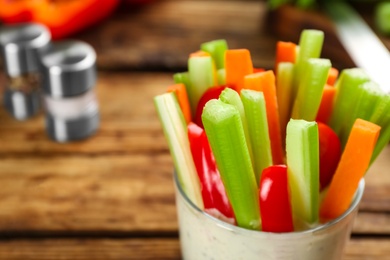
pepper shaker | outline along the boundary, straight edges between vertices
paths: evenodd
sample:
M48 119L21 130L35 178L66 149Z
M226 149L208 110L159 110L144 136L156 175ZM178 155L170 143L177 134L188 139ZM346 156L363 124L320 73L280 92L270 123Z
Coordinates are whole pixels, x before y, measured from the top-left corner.
M7 77L6 86L4 94L4 104L7 111L15 118L19 120L25 120L36 114L40 108L40 86L39 63L39 53L49 47L51 37L50 32L45 26L34 23L23 23L25 24L10 25L0 28L0 50L4 65L4 69Z
M93 134L97 130L100 121L99 114L99 108L95 93L95 87L97 75L96 70L96 54L93 48L87 44L79 41L65 41L57 43L51 45L50 48L41 55L43 97L46 110L46 130L48 135L54 140L60 142L72 141L86 138Z

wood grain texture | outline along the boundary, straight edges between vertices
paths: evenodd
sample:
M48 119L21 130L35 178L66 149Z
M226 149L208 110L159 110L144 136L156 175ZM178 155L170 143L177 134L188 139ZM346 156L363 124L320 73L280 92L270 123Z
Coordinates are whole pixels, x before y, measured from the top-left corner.
M95 136L84 141L66 144L58 144L49 140L45 133L42 115L30 121L22 123L12 120L6 115L4 110L0 107L0 117L3 122L0 126L0 230L10 232L37 232L62 233L66 232L93 233L105 232L110 233L173 233L177 231L177 227L172 176L172 162L165 139L152 102L154 96L163 92L172 81L170 73L100 73L97 91L101 107L102 121L100 129ZM367 175L366 191L361 206L361 214L354 229L355 233L390 234L389 212L390 180L389 170L390 147L387 147L372 167ZM377 223L382 223L380 229Z
M157 1L152 5L134 11L124 10L118 12L108 20L95 27L76 36L79 39L89 42L99 54L98 59L98 68L105 69L168 70L186 70L188 54L199 49L200 44L206 41L223 38L227 40L231 48L247 48L251 51L254 64L259 67L272 68L274 60L274 53L276 38L265 31L266 3L261 1L190 1L186 0L180 1L165 0L167 1Z
M157 239L65 239L31 240L18 240L0 241L0 259L15 260L47 260L51 259L72 260L87 260L91 259L98 260L114 260L125 259L129 260L154 259L181 259L180 245L178 239L174 238ZM390 259L390 243L388 240L364 238L356 238L348 241L343 260L379 259L384 260Z

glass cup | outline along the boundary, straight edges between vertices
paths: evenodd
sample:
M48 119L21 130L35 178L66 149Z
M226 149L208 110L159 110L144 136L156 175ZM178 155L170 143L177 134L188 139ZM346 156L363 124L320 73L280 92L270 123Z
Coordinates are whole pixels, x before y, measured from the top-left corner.
M193 204L188 198L181 187L178 180L176 172L174 175L176 195L176 200L179 224L179 231L181 247L183 259L189 260L196 259L243 259L247 260L256 259L265 259L270 260L274 259L303 260L310 259L323 260L341 259L343 255L343 251L346 243L349 239L351 232L353 221L357 213L359 204L363 194L365 183L363 179L360 181L359 186L349 209L341 216L336 219L312 229L298 232L284 233L273 233L249 230L234 226L217 219L205 213Z

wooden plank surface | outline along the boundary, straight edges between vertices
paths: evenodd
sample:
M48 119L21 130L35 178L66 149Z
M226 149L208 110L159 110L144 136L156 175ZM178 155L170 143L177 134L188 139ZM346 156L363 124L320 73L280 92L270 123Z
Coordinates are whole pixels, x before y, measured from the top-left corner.
M181 259L180 250L180 246L177 238L150 238L128 239L108 239L53 239L31 240L10 240L0 243L0 259L15 260L47 260L51 259L72 260L113 260L126 259L130 260L151 259ZM359 238L355 238L350 241L347 244L343 260L379 259L384 260L390 259L390 241L381 239Z
M1 107L0 114L4 123L0 125L0 182L3 186L0 190L0 231L15 232L62 233L66 232L95 233L100 232L149 233L154 231L158 233L173 233L177 231L172 174L173 167L165 139L152 102L153 96L163 92L171 82L171 73L101 73L97 90L101 107L102 121L100 129L95 136L85 141L67 144L58 144L49 140L45 135L42 115L24 124L9 119ZM367 174L366 190L361 206L361 214L353 230L357 233L390 234L390 176L388 172L390 165L390 147L387 147Z

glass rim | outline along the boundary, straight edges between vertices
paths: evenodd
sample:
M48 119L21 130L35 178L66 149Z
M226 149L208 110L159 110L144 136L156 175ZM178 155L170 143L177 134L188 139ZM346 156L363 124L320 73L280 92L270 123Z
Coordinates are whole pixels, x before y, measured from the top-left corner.
M216 223L222 228L239 233L245 233L248 235L264 235L281 236L295 238L301 236L323 231L332 227L343 220L352 212L357 208L362 198L364 191L365 186L365 182L364 178L361 179L350 206L342 215L332 220L325 223L312 228L300 231L286 232L281 233L271 232L267 232L259 230L252 230L233 225L216 218L202 210L196 205L191 201L184 191L179 181L177 172L174 169L174 181L177 188L180 194L188 205L206 218Z

